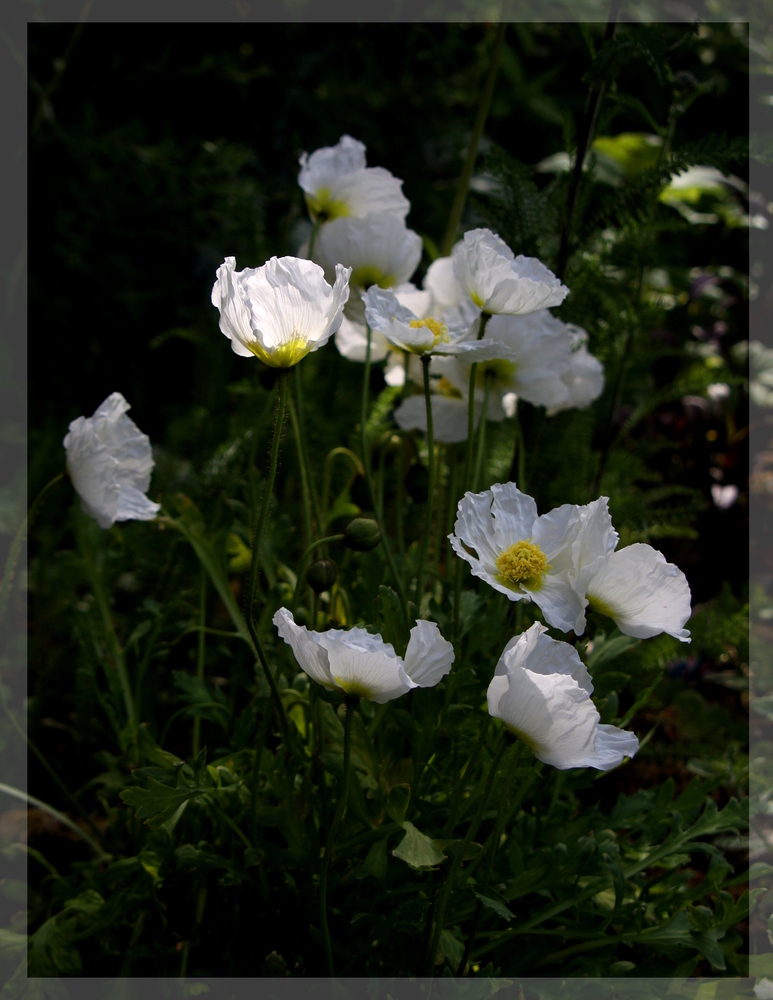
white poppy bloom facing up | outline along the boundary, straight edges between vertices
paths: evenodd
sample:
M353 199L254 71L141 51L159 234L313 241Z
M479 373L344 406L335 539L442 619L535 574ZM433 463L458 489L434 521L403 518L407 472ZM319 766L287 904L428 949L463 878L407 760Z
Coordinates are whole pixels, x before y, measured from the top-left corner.
M320 348L341 325L344 306L348 300L350 270L339 264L334 267L335 279L332 288L326 281L322 268L310 261L292 257L272 258L261 267L236 272L234 257L227 257L217 271L217 277L212 290L212 303L220 310L220 331L229 338L234 352L245 357L255 356L271 367L285 368L293 366L309 353Z
M121 393L115 392L108 396L89 419L82 416L71 422L63 443L66 450L68 471L85 511L97 520L101 528L108 528L116 521L154 519L161 507L146 496L154 463L149 439L126 414L130 406Z
M471 349L473 345L462 342L471 335L477 322L477 315L465 316L457 309L447 323L442 316L429 315L427 311L431 304L420 297L427 293L417 291L413 298L413 308L402 302L393 290L372 286L362 296L365 307L365 318L371 329L379 331L394 348L415 354L451 354Z
M522 315L560 305L569 291L553 273L537 259L514 254L504 241L489 229L477 229L466 233L462 242L456 246L452 254L454 276L464 292L478 308L489 314Z
M272 620L283 640L290 646L299 665L309 677L330 690L338 690L346 695L360 697L381 704L399 697L414 687L433 687L450 671L454 658L453 645L443 638L436 624L421 619L411 630L405 658L398 657L391 644L384 642L380 635L373 635L361 628L342 630L333 629L320 633L295 624L293 616L285 607L275 613Z
M487 692L488 710L491 715L502 720L510 732L529 747L538 759L560 770L586 766L608 771L637 752L639 744L636 735L613 726L600 724L600 716L590 696L593 688L589 673L572 645L551 639L542 625L534 623L526 632L510 640L503 652Z
M299 158L301 169L298 176L298 183L303 190L312 220L326 221L341 217L362 217L374 214L391 214L402 221L408 213L411 204L402 192L402 182L383 167L366 167L366 145L344 134L336 146L319 148L310 155L305 152Z
M535 501L519 491L514 483L496 484L489 490L476 494L467 492L458 505L454 533L448 536L455 553L470 564L472 573L512 600L531 600L538 605L549 624L564 631L582 632L585 624L584 601L573 585L574 558L573 549L581 524L581 508L567 504L539 517Z
M379 214L358 218L337 218L320 228L314 245L313 259L322 266L330 278L338 265L351 268L350 286L364 290L375 284L383 289L407 283L420 262L422 251L422 241L419 235L406 227L403 221L392 215ZM352 315L353 320L361 317Z

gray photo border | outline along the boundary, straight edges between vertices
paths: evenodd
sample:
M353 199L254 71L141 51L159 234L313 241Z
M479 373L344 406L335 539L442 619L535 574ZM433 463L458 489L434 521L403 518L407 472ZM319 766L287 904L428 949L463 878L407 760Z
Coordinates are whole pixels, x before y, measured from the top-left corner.
M28 190L26 176L27 100L26 60L28 24L51 22L108 24L135 23L417 22L494 21L605 22L610 7L605 0L356 0L142 0L6 0L0 11L0 70L2 74L3 143L0 149L0 196L3 210L0 231L0 311L0 445L5 445L0 494L0 558L4 562L26 510L27 353L26 268ZM30 979L23 994L53 1000L89 998L131 1000L196 996L285 998L329 996L334 1000L397 1000L461 998L477 1000L498 991L503 1000L530 1000L674 997L719 1000L754 995L754 977L773 976L773 946L766 941L753 943L749 979L645 979L405 980L243 979L225 980L131 979ZM749 22L751 75L749 119L752 148L763 152L750 160L750 190L759 194L771 211L773 188L773 0L623 0L621 18L628 21ZM753 474L749 494L751 536L759 541L750 556L751 614L750 697L754 700L773 693L773 552L766 534L770 488L756 482L768 445L773 448L773 417L753 408L750 448ZM752 707L751 748L752 833L750 838L751 860L773 863L773 797L767 757L773 747L773 724ZM773 348L773 257L769 232L752 228L750 262L756 284L750 304L750 338ZM11 671L26 670L26 618L24 606L0 625L0 651ZM26 766L10 767L5 753L0 761L0 782L27 790ZM16 580L25 580L26 550L21 549ZM755 884L773 888L773 880L765 877ZM20 586L13 598L24 603L25 593Z

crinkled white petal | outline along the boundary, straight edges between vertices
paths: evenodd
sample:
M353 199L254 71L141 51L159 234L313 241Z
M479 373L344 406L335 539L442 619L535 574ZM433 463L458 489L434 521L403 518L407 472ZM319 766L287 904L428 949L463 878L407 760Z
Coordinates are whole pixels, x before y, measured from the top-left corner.
M567 401L550 407L547 412L549 416L568 408L584 408L599 397L603 391L604 385L604 368L601 362L587 351L587 347L583 344L577 348L573 352L569 371L561 377L567 388L569 396Z
M466 233L463 242L455 248L452 254L454 276L464 292L480 309L491 314L522 315L559 305L569 291L551 271L537 259L520 256L514 257L512 250L497 236L488 229L477 229Z
M594 573L596 560L613 552L619 542L619 535L613 526L608 507L609 498L603 496L590 503L576 509L579 515L580 523L574 539L571 544L571 558L575 587L581 595L585 594L588 581Z
M290 646L301 669L311 678L328 689L333 690L336 686L330 672L329 661L326 650L317 641L317 633L311 632L304 626L297 625L291 612L282 606L274 615L272 621L284 641Z
M394 287L408 282L419 263L422 252L422 240L418 234L406 228L405 223L393 215L378 214L359 218L336 218L322 226L315 241L313 256L329 276L337 263L352 268L351 281L352 286L367 288L375 284L381 287Z
M340 354L349 360L359 362L365 362L367 347L367 328L363 325L352 322L344 316L341 325L335 335L335 344ZM380 332L371 329L371 362L377 362L383 360L389 355L390 348L388 343Z
M63 441L66 452L68 470L83 507L105 529L117 521L134 520L152 520L161 508L145 495L154 463L149 439L126 414L130 406L121 393L115 392L105 399L90 418L80 417L70 423L68 432Z
M560 769L589 766L604 770L615 766L638 749L636 737L610 726L600 726L598 713L590 697L593 685L573 646L550 639L536 622L526 633L511 640L506 647L487 692L488 709L491 715L501 719L513 733L530 747L538 759Z
M322 268L310 261L292 257L272 258L260 268L235 272L235 258L228 258L218 271L211 299L221 312L220 329L231 340L233 349L244 356L255 355L269 365L288 368L312 351L319 349L340 326L343 318L343 310L349 295L349 270L338 264L334 269L335 276L333 288L327 283Z
M362 697L379 704L395 699L417 685L406 674L402 661L395 653L393 647L379 636L372 635L363 629L354 628L349 630L331 630L315 634L316 641L327 651L331 676L336 686L346 694Z
M430 293L422 289L419 289L411 283L407 283L397 286L392 289L400 305L406 308L416 317L423 317L431 314L432 301Z
M404 670L414 683L421 687L433 687L450 672L454 658L454 646L443 637L436 623L423 620L418 620L415 626L411 629L409 641L404 659Z
M573 586L568 571L557 572L552 568L542 575L539 586L535 587L525 581L520 584L521 589L537 604L546 620L550 625L563 631L574 631L578 634L583 634L585 627L585 603Z
M381 166L361 169L333 181L325 193L326 199L338 210L335 214L360 218L370 215L381 214L390 214L403 221L410 209L410 203L402 191L402 181ZM320 189L313 193L319 198Z
M691 614L691 595L689 585L684 575L675 565L668 563L662 553L647 544L635 543L601 558L593 564L594 571L588 580L585 588L586 596L592 608L610 616L623 633L639 638L647 638L665 632L683 641L690 641L690 632L683 627Z
M429 304L429 299L419 298L425 294L416 290L399 294L390 288L385 289L374 285L361 294L365 309L365 319L372 329L380 331L392 347L412 353L452 354L461 351L474 351L480 342L455 343L469 336L472 328L469 323L452 329L445 324L445 340L438 341L432 329L422 323L428 316L422 311L416 312L408 303L421 310ZM461 313L457 309L453 319L465 323ZM440 323L445 323L437 317L431 317ZM478 318L473 316L472 323Z
M303 152L299 158L301 169L298 176L298 182L302 189L308 193L313 193L320 188L331 184L341 177L366 167L366 145L348 135L342 135L336 146L319 148L310 154Z
M452 256L438 258L432 262L428 268L422 286L430 293L434 306L441 310L456 308L466 299L465 295L454 274Z

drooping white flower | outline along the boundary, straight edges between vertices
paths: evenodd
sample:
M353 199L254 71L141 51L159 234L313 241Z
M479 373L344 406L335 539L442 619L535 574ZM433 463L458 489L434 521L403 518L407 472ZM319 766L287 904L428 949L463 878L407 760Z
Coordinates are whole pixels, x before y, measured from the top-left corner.
M569 408L584 408L600 396L604 387L604 368L601 362L593 355L589 353L587 347L588 335L586 331L572 324L566 324L566 330L569 337L572 351L569 370L561 377L568 391L568 398L565 402L555 404L547 409L548 416Z
M85 511L97 520L101 528L108 528L117 521L154 519L160 509L159 504L150 501L146 495L154 462L149 439L126 414L131 407L120 392L113 392L97 409L91 417L79 417L70 423L68 432L63 441L66 451L68 471Z
M344 306L348 300L350 270L338 263L334 269L335 279L332 288L326 281L322 268L310 261L292 257L273 257L261 267L236 272L234 257L227 257L217 271L217 277L212 290L212 302L220 311L220 329L231 341L232 351L243 357L255 356L272 367L287 368L296 364L309 353L322 347L341 324Z
M347 695L363 697L379 704L395 699L413 688L434 686L450 671L454 658L453 645L442 637L436 624L421 619L412 630L404 659L396 655L392 644L384 642L380 635L373 635L361 628L316 632L295 624L292 612L280 607L272 619L281 637L290 646L299 665L309 677L330 690L338 690Z
M509 731L528 746L540 761L562 770L577 767L592 767L602 770L609 770L637 752L639 744L636 735L613 726L600 724L600 716L590 696L594 687L589 674L573 646L547 637L545 627L535 622L526 632L511 639L503 651L487 693L488 709L491 715L502 720Z
M478 308L489 314L522 315L560 305L569 291L551 271L537 259L514 254L504 241L488 229L476 229L466 233L462 242L456 246L452 254L454 276L464 292Z
M329 277L333 274L338 264L351 268L350 286L364 290L375 284L383 289L407 283L420 262L422 251L422 241L419 235L406 227L402 221L393 215L378 214L359 218L337 218L321 228L314 243L313 259L322 266ZM351 316L355 320L361 317Z
M340 217L362 217L374 214L391 214L402 221L410 210L410 203L402 192L402 182L383 167L366 167L366 145L344 134L336 146L319 148L310 155L305 152L299 158L301 169L298 176L298 183L303 190L312 220L330 220Z
M549 624L565 631L575 630L579 634L584 630L584 601L573 585L574 558L572 549L580 524L580 508L567 503L545 515L538 516L535 500L519 491L514 483L496 484L489 490L476 494L469 492L459 501L453 534L448 536L455 553L469 563L473 574L513 600L532 600L538 605Z
M434 316L427 313L431 305L428 293L417 290L413 309L399 299L394 291L373 286L362 294L366 321L371 328L381 333L390 345L399 350L416 354L452 354L472 349L473 344L463 342L471 336L478 321L476 313L464 315L458 308L446 323L444 316ZM426 296L425 302L420 296Z

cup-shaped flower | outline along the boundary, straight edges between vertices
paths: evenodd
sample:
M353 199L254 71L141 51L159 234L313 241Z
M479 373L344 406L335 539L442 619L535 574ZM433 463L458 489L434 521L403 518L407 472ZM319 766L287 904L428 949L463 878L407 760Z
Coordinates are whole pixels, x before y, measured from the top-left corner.
M308 260L290 257L273 257L260 268L235 271L235 257L227 257L217 271L217 277L212 290L212 302L220 312L219 328L231 341L232 350L241 357L255 356L271 367L287 368L296 364L309 353L322 347L341 324L344 306L348 299L350 270L337 264L332 288L327 282L321 267Z
M149 439L126 414L131 407L120 392L114 392L97 408L92 417L79 417L69 424L69 431L63 441L66 451L68 471L84 510L98 521L101 528L108 528L117 521L154 519L161 507L146 496L154 463Z
M414 687L433 687L450 671L454 656L453 645L443 638L435 624L421 619L411 631L405 657L399 657L391 644L361 628L315 632L295 623L292 613L285 608L280 608L273 617L273 622L283 640L290 646L300 667L309 677L329 690L337 690L348 696L359 697L381 704L399 697Z
M402 182L383 167L366 167L366 148L364 144L345 134L335 146L319 148L310 155L305 152L299 158L301 169L298 176L298 182L304 193L312 220L326 221L339 217L362 217L373 214L389 214L403 220L410 209L410 203L402 192Z
M567 504L539 517L534 499L520 492L514 483L504 483L478 494L467 492L458 505L454 533L448 536L455 553L470 564L473 575L482 579L512 600L530 599L538 605L549 624L561 630L582 632L585 624L583 599L572 584L574 562L572 549L580 524L580 508Z
M463 343L472 333L478 321L478 315L474 312L465 316L461 310L453 310L453 316L429 315L430 302L422 299L427 294L416 290L414 308L399 299L393 290L372 286L362 296L365 307L365 318L369 326L380 333L393 348L418 355L429 354L453 354L473 347Z
M466 295L483 311L490 314L523 315L561 304L569 291L553 273L537 259L514 254L504 241L488 229L476 229L466 233L462 242L456 246L452 254L454 276Z
M491 715L502 720L509 731L528 746L540 761L562 770L578 767L592 767L602 770L609 770L637 752L639 744L636 735L611 725L600 724L600 716L590 696L593 689L591 677L572 645L549 638L543 625L535 622L527 631L509 641L502 654L487 692L488 710Z
M422 251L422 241L419 235L406 227L403 221L393 215L378 214L359 218L338 218L322 227L314 244L313 259L323 267L329 278L339 264L351 268L350 286L363 290L375 284L383 289L407 283L420 262ZM361 320L362 316L352 315L353 319Z

